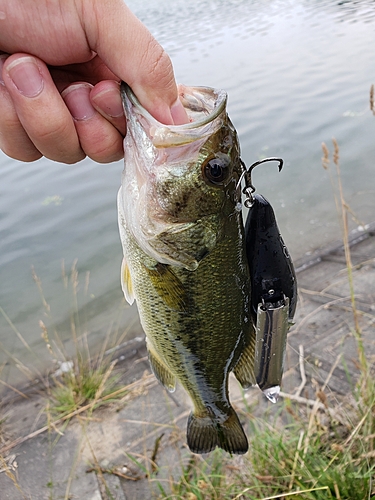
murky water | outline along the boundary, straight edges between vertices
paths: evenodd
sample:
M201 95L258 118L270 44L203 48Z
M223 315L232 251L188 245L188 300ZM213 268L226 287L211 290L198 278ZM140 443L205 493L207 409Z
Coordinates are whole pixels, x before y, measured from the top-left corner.
M248 164L264 156L282 156L286 163L281 174L272 163L255 169L253 179L256 189L268 198L274 206L282 233L294 259L311 250L339 238L340 230L328 174L321 167L321 143L325 141L332 152L331 137L339 142L342 179L346 198L360 222L374 221L375 166L375 118L369 110L369 88L375 81L375 53L373 49L375 21L375 9L372 1L305 1L191 0L132 0L127 3L171 54L178 82L194 85L205 85L227 89L229 96L229 113L240 135L243 158ZM24 377L15 365L15 357L31 367L43 369L51 360L40 334L39 320L45 321L51 335L55 328L64 343L70 338L70 314L75 307L73 291L64 288L61 276L61 263L63 259L68 272L76 258L79 273L78 306L80 313L79 333L87 331L92 345L102 340L108 332L121 334L127 327L130 336L140 332L135 309L124 306L119 280L121 249L117 228L116 196L121 176L122 162L103 166L86 160L75 166L60 165L43 159L33 164L21 164L0 154L0 379L12 384ZM45 297L51 309L46 312L32 274L32 265L41 280ZM30 353L20 339L19 332L36 355ZM89 271L90 278L87 290L85 283Z

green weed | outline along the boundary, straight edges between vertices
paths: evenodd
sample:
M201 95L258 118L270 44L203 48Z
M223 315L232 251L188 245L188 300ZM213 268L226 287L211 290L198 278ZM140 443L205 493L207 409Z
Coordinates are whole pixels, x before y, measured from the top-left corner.
M57 332L52 333L52 339L45 323L40 320L40 326L42 333L42 337L50 354L58 368L52 376L52 383L49 388L50 400L49 410L53 418L58 418L72 413L92 402L110 394L118 389L118 378L113 373L115 364L110 357L105 355L109 340L109 334L105 339L101 350L94 358L91 354L88 341L87 333L82 326L82 321L79 311L79 299L78 292L79 286L77 266L75 261L72 266L70 276L66 275L64 263L62 267L62 275L63 283L72 303L72 311L70 320L71 332L74 350L74 354L69 356ZM33 278L38 288L47 318L50 318L50 308L44 296L41 281L33 269ZM85 277L84 296L88 294L89 274ZM106 402L112 402L109 397Z
M108 367L104 366L91 367L89 361L85 364L74 367L66 373L62 374L60 379L55 378L55 384L50 391L52 404L50 410L53 416L56 417L69 414L95 400L99 392L104 396L109 395L117 389L117 377L114 376L110 377L108 371L112 371L112 364ZM110 399L105 402L111 402Z

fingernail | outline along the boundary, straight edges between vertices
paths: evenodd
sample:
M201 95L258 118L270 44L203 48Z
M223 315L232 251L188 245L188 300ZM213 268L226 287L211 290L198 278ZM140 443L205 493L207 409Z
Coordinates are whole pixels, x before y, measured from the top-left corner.
M44 85L42 75L36 61L33 57L24 57L14 60L7 68L7 73L20 93L26 97L32 98L38 96L42 91Z
M4 82L2 75L2 71L3 69L4 63L8 56L7 54L1 54L0 57L0 84L5 85Z
M123 116L124 112L120 94L119 88L111 88L102 91L96 94L91 94L91 98L94 103L99 107L102 112L108 116L113 118L117 118Z
M90 99L90 92L93 86L88 83L78 83L69 86L61 94L70 112L74 119L78 121L82 121L87 120L93 117L96 113L96 111L92 105Z
M190 121L185 109L179 98L175 101L175 102L171 107L170 109L174 125L180 125L188 123Z

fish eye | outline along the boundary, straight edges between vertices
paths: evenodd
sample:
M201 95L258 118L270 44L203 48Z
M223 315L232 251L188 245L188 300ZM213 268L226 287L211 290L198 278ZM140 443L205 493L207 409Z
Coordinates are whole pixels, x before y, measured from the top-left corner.
M230 161L228 155L223 155L212 158L208 158L204 163L202 167L203 174L204 178L212 184L218 185L222 185L227 179L230 171L229 167Z

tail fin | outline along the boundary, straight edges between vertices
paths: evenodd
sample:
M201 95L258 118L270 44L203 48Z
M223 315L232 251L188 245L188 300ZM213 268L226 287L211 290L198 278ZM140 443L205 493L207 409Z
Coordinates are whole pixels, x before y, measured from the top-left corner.
M188 420L187 429L187 442L189 447L192 452L201 454L210 452L217 446L232 454L245 454L248 450L248 441L241 424L235 411L231 408L228 414L228 418L222 423L218 423L209 416L203 417L198 417L191 413Z

